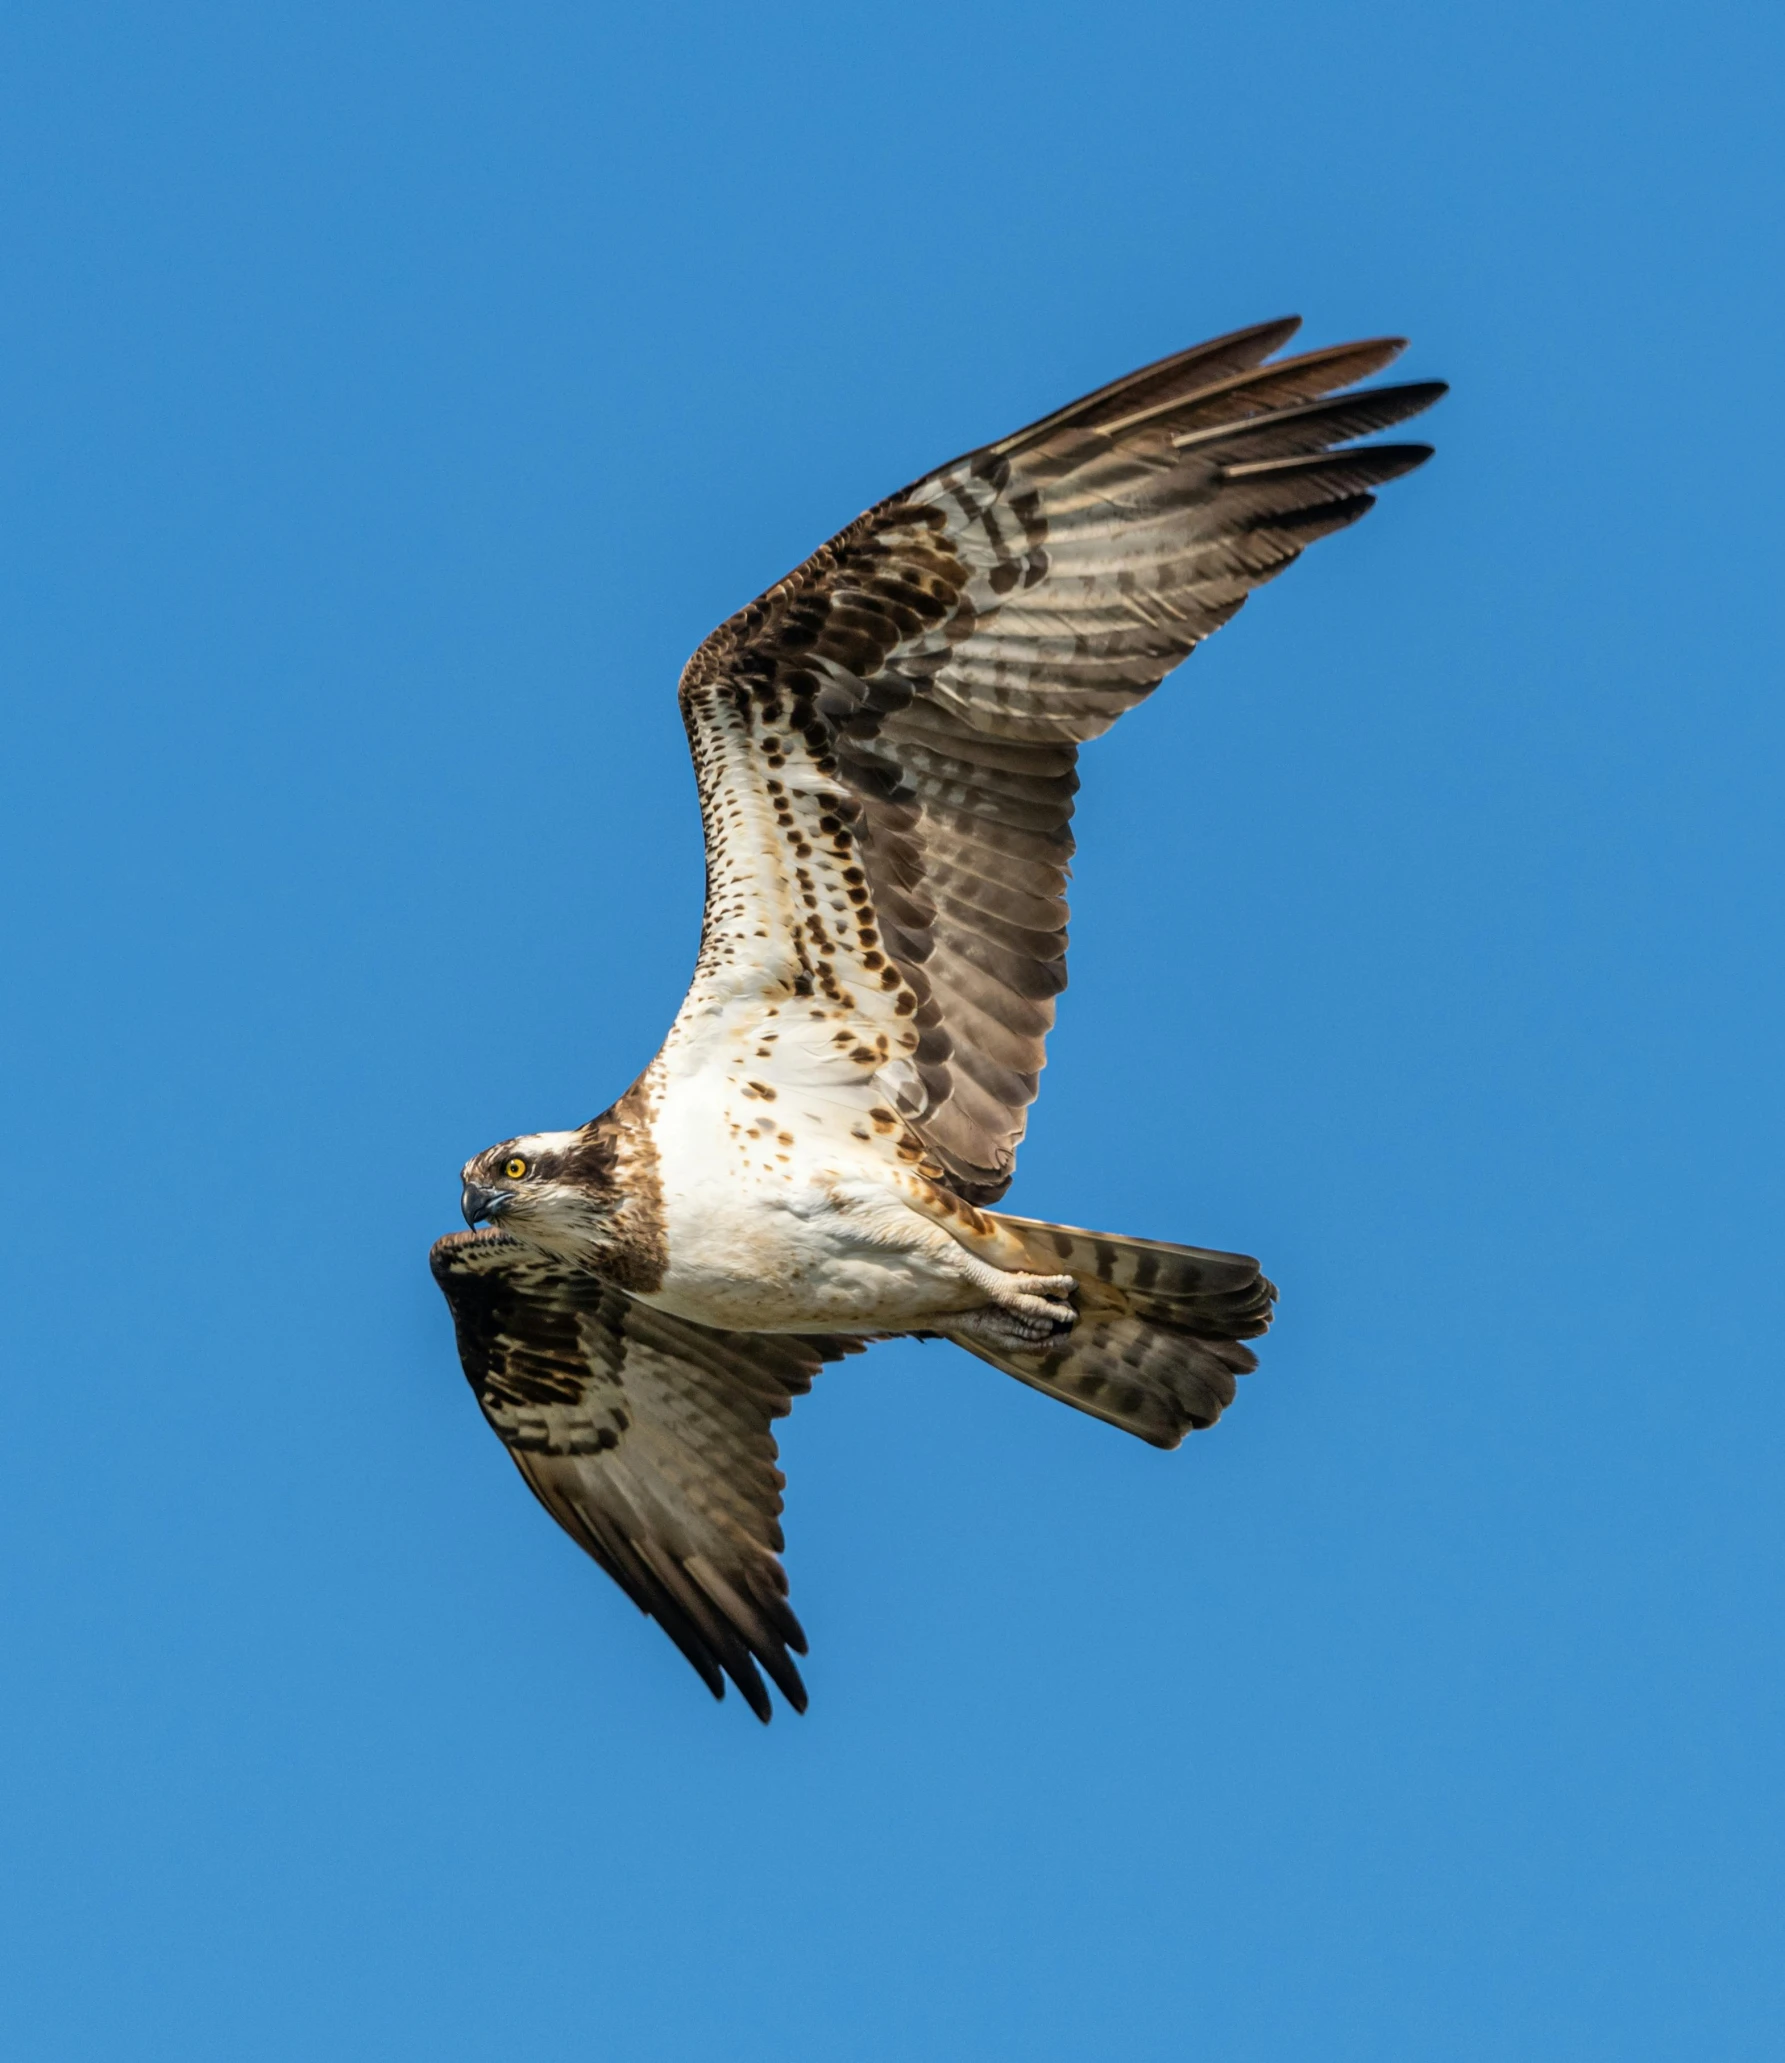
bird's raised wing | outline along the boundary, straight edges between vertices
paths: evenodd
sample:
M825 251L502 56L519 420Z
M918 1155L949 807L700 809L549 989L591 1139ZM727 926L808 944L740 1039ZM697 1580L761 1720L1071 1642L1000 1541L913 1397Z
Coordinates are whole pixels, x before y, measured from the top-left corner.
M1424 409L1445 390L1436 382L1342 392L1398 355L1399 340L1371 340L1263 364L1298 326L1289 319L1228 336L1161 361L930 475L869 511L705 641L684 672L680 696L699 778L708 852L708 897L699 969L673 1038L698 1051L716 1034L747 1051L761 1079L897 1115L950 1186L974 1202L994 1202L1007 1188L1064 975L1067 867L1077 744L1100 734L1314 539L1359 519L1373 504L1372 490L1429 457L1427 445L1342 447Z
M461 1360L486 1416L536 1495L555 1519L673 1639L718 1697L727 1675L765 1723L771 1710L758 1662L797 1710L807 1702L790 1650L805 1653L805 1637L787 1602L779 1515L783 1481L770 1428L825 1363L861 1349L860 1339L723 1333L671 1318L494 1230L446 1236L433 1247L430 1264L452 1310Z

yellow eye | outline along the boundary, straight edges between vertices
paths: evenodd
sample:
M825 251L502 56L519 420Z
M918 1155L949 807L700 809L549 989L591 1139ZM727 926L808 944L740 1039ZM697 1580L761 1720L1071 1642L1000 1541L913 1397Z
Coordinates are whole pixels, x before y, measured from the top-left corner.
M524 1158L517 1155L509 1158L504 1167L504 1175L511 1180L521 1180L528 1172L528 1163Z

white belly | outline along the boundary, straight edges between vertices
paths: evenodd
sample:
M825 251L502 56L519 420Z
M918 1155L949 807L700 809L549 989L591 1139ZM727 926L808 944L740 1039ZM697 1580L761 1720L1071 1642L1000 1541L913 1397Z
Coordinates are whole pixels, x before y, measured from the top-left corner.
M793 1090L763 1097L725 1080L695 1077L669 1083L653 1118L667 1262L663 1281L644 1301L699 1323L737 1330L887 1332L911 1330L982 1304L985 1292L966 1277L967 1253L901 1197L888 1146L856 1137L857 1114Z

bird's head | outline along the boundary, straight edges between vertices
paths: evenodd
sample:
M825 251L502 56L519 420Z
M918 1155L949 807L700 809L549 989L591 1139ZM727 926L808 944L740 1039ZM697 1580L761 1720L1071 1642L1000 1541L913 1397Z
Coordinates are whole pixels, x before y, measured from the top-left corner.
M527 1135L496 1144L470 1159L462 1169L461 1209L468 1225L486 1221L529 1243L572 1260L586 1261L607 1243L615 1202L612 1154L588 1126L581 1130Z

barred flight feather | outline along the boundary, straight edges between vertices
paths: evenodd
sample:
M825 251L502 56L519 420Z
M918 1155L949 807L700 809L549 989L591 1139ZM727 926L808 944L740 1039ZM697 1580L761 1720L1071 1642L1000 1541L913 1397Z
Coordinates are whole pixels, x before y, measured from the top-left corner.
M789 1651L804 1653L805 1637L787 1603L779 1517L783 1484L770 1427L825 1363L862 1350L860 1339L725 1333L675 1319L496 1230L450 1235L433 1248L431 1267L452 1308L464 1366L486 1416L543 1506L645 1612L656 1618L718 1697L728 1676L761 1719L770 1715L758 1664L798 1710L806 1704L804 1688Z
M713 895L684 1034L727 1003L819 993L857 1009L863 1033L897 1033L905 1062L862 1082L864 1100L886 1092L960 1197L984 1205L1005 1193L1043 1063L1054 998L1065 985L1066 884L1077 746L1101 734L1315 538L1359 519L1379 486L1424 462L1429 446L1351 444L1422 411L1445 391L1436 381L1353 390L1401 352L1400 339L1371 340L1269 361L1297 325L1284 319L1176 354L934 472L876 506L708 638L683 674L682 703L702 778ZM821 890L855 872L855 936L813 922ZM759 814L736 806L741 785L781 823L779 842L739 832Z

